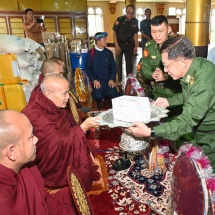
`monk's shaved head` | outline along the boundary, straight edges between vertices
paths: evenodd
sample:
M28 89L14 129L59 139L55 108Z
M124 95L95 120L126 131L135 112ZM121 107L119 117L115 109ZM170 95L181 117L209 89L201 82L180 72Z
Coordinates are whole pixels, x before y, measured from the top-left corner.
M7 167L11 169L15 172L18 173L22 166L34 160L36 156L36 144L38 140L33 134L33 128L28 118L24 114L11 110L1 110L0 113L0 164Z
M64 108L68 105L67 104L69 97L68 90L69 92L69 84L67 80L62 76L54 74L50 74L50 75L45 76L40 86L42 92L44 96L45 96L50 100L59 108Z
M54 60L48 59L50 60L45 60L42 65L41 69L41 73L45 76L49 74L54 74L52 73L61 74L63 73L63 69L61 64L55 60Z
M52 91L56 91L61 88L62 84L68 84L68 81L63 77L56 74L50 74L46 76L45 76L42 82L40 88L41 86L41 90L44 95L46 95L46 92L50 90Z
M19 120L22 120L27 117L22 114L12 110L0 110L0 151L5 148L8 144L15 144L18 142L19 138Z

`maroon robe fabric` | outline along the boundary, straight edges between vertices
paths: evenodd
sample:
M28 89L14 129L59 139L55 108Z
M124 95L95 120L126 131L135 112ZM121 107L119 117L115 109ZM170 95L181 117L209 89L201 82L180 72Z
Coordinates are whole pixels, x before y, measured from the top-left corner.
M40 74L38 82L38 84L33 90L31 93L30 100L29 98L29 103L34 101L37 96L37 95L40 90L40 85L44 77L44 75L42 74ZM88 149L93 155L95 157L97 156L97 152L95 151L99 148L96 146L96 142L93 140L87 140L87 147ZM79 115L79 120L78 124L76 121L73 116L71 112L70 107L68 107L68 111L71 115L71 123L73 126L78 125L80 125L82 122L81 115ZM73 99L74 103L78 106L76 107L79 108L80 104L79 100L77 105ZM79 112L77 109L78 115L79 113ZM69 106L69 101L68 104Z
M74 204L73 200L68 187L61 190L56 193L55 196L51 196L45 189L43 180L40 174L36 165L29 167L24 167L17 175L13 170L6 167L0 164L0 214L3 215L61 215L69 214L73 215L77 214Z
M71 117L67 110L58 108L54 103L42 94L41 90L39 90L34 100L28 104L22 112L29 118L34 128L34 134L38 137L37 150L36 163L44 179L45 186L49 188L60 188L68 186L67 178L66 175L68 166L72 166L77 172L86 190L89 191L94 180L98 180L100 175L97 171L98 166L93 163L87 151L85 134L80 126L73 126Z
M44 77L44 75L42 74L40 74L38 82L38 84L33 90L31 93L31 95L29 99L29 103L34 101L37 96L37 95L40 90L40 85ZM82 122L81 118L80 117L80 116L79 115L80 120L79 118L79 122L76 122L74 118L73 119L73 115L72 118L72 124L75 125L79 124L79 126ZM68 109L70 111L69 109L71 108L69 106ZM73 99L74 103L75 103L75 102ZM78 109L77 112L78 114ZM70 114L72 115L72 113ZM69 105L69 102L68 103Z
M40 74L38 82L38 84L33 90L31 93L31 95L29 99L29 103L30 102L34 101L40 89L40 85L44 77L44 75L42 74Z

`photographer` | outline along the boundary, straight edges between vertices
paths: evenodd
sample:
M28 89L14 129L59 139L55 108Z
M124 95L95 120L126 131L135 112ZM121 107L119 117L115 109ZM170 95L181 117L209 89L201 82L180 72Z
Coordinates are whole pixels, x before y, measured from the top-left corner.
M34 18L33 11L33 10L29 8L25 10L26 17L26 21L23 23L23 27L29 39L31 39L40 44L43 46L44 46L43 40L42 37L42 31L46 31L46 27L44 21L43 23L43 19L38 19Z

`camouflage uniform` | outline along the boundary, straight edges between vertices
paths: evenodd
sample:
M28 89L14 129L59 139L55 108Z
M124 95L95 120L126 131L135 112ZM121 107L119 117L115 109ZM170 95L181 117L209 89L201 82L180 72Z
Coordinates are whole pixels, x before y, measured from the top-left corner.
M163 72L164 71L164 67L162 63L161 58L160 48L158 44L156 44L154 40L151 40L146 43L144 51L144 55L142 59L142 69L143 77L144 77L148 80L149 86L152 87L152 92L154 96L154 99L157 99L158 97L162 97L166 98L174 96L177 93L181 93L181 89L180 82L179 80L173 80L169 75L167 80L165 81L155 82L152 76L156 68L160 68ZM151 86L150 86L150 82L151 82Z

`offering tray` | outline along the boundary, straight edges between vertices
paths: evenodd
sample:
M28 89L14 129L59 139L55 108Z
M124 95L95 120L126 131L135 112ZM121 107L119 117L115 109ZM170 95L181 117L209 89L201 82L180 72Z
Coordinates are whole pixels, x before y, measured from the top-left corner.
M147 147L148 149L149 144L150 143L146 142L144 138L140 138L134 137L128 134L124 133L122 133L121 138L121 140L119 144L120 149L124 151L130 152L141 151L146 149Z
M113 110L111 109L108 110L103 112L98 115L99 117L99 125L101 126L106 125L111 128L118 127L129 127L133 125L133 123L131 122L125 122L117 120L114 120L113 114ZM151 106L151 119L148 121L142 122L144 123L155 122L159 122L161 118L163 118L168 117L167 113L170 111L162 107L156 106Z

